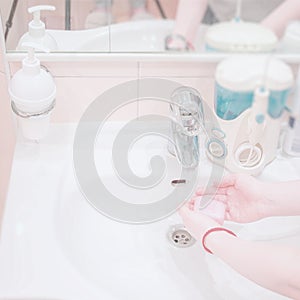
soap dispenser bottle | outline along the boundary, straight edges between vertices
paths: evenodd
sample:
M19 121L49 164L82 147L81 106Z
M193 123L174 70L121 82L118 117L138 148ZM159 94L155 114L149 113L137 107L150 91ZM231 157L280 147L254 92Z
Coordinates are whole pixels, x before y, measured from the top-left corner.
M40 17L41 11L54 11L56 7L47 5L42 5L38 6L29 7L28 12L33 14L33 20L29 23L28 28L28 32L23 35L18 43L17 50L25 50L22 45L26 42L30 42L38 44L41 47L49 49L50 51L54 51L58 49L58 46L54 38L46 31L45 27L45 23L41 21Z
M26 42L21 46L28 49L28 56L23 59L22 65L22 69L16 72L12 78L9 85L9 92L11 99L11 103L12 109L16 116L17 116L18 124L25 138L32 140L39 140L46 136L48 130L51 112L55 106L56 86L50 73L41 68L39 60L35 56L35 49L42 51L49 52L49 50L41 47L37 44Z

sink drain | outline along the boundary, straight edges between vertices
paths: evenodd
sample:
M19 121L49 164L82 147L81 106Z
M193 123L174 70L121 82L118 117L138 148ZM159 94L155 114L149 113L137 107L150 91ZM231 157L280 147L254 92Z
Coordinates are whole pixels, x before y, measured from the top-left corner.
M185 228L183 225L179 224L172 227L170 229L168 233L168 236L169 240L172 244L174 246L178 248L186 248L192 246L196 241L192 236Z

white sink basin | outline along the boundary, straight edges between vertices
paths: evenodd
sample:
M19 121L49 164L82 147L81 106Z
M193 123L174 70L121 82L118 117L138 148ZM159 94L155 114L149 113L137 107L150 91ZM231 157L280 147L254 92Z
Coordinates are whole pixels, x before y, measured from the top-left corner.
M58 44L58 51L68 51L113 52L161 52L165 51L165 37L171 33L174 26L174 20L147 20L145 21L134 21L115 24L111 25L110 28L107 26L94 29L77 31L49 30L49 33L54 37ZM198 31L198 35L196 39L196 50L200 51L203 47L203 39L205 26L201 26Z
M176 213L159 222L142 225L132 225L116 222L102 215L91 206L81 193L74 175L72 163L72 145L75 126L52 125L49 138L39 145L35 144L18 143L15 156L10 189L3 221L0 249L0 299L22 299L95 300L101 299L110 300L159 300L222 299L221 294L226 299L238 300L243 299L284 299L242 278L231 270L226 270L219 264L214 256L207 257L199 242L187 248L176 248L168 238L169 230L182 221ZM117 195L131 202L139 202L138 196L116 179L109 167L109 158L112 139L108 133L104 143L99 141L95 146L95 162L104 182L113 187ZM135 160L135 172L142 174L145 164L144 153L166 153L166 146L157 139L143 141L129 156L129 160ZM161 182L162 187L141 200L145 201L154 201L162 192L166 193L171 188L169 182L177 171L178 165L175 159L169 157L168 162L171 167L172 177L168 172ZM207 176L212 165L202 155L200 177ZM225 282L228 290L222 290ZM281 167L280 161L274 163ZM271 168L266 174L273 173Z
M64 256L80 274L86 280L100 292L104 290L110 296L105 299L129 299L133 300L146 299L215 299L216 295L213 290L212 281L208 273L204 258L204 254L199 243L184 249L174 247L168 238L168 233L174 225L183 223L176 213L166 219L155 223L143 225L133 225L116 222L104 216L93 208L82 195L77 185L73 170L70 166L66 171L57 203L55 221L57 237ZM146 176L148 172L149 157L160 154L167 159L168 170L156 188L149 190L144 190L135 189L123 183L116 175L112 165L112 153L113 135L105 134L99 135L95 147L95 158L97 169L101 179L108 189L123 201L133 203L149 203L158 201L174 189L170 184L172 179L177 178L180 174L180 167L175 158L168 155L166 141L159 137L150 137L142 139L129 153L129 164L135 173L141 176Z
M70 173L65 184L73 189L65 189L59 202L55 224L58 240L65 257L86 281L93 285L100 295L104 292L109 296L104 299L130 299L134 300L145 299L210 299L215 299L216 295L213 290L212 281L208 273L204 258L204 254L199 244L195 244L189 248L175 248L168 239L168 232L171 227L182 222L177 215L156 223L144 225L130 225L116 222L103 216L90 206L76 187L75 180Z
M11 186L3 225L0 250L0 299L33 299L90 300L104 299L109 300L172 299L176 300L189 299L216 299L217 295L213 287L213 283L207 269L201 245L197 243L188 248L176 248L168 238L168 231L177 224L181 224L181 220L177 214L155 223L144 225L132 225L116 222L102 215L91 206L81 193L75 179L72 163L72 139L74 127L65 135L71 137L69 145L65 140L63 126L53 126L48 140L39 145L18 144L15 157ZM122 188L122 183L118 181L106 165L110 161L107 157L112 139L107 137L106 142L96 145L96 163L104 170L103 174L104 182L110 184L118 191L121 187L123 197L134 197L129 187ZM166 146L156 139L142 143L132 155L136 162L146 154L140 150L147 144L147 152L166 152ZM167 188L172 189L169 181L170 175L166 174L161 187L155 192L143 198L143 201L151 201ZM173 176L178 165L174 158L169 157ZM139 164L142 170L145 164L142 159Z

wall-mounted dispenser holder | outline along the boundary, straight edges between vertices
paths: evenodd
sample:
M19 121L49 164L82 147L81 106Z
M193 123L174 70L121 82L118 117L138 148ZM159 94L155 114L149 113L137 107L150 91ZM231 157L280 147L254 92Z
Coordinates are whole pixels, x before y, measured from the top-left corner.
M41 11L54 11L56 7L48 5L41 5L37 6L33 6L28 9L28 13L33 14L33 19L28 25L28 32L23 35L19 41L17 48L17 50L28 50L24 47L24 43L28 43L28 42L37 44L40 47L49 49L50 51L54 51L58 49L58 46L55 39L53 38L51 34L46 31L45 27L45 23L41 21L40 17Z
M247 56L237 56L222 61L218 66L216 72L215 103L215 113L218 123L207 129L210 137L207 141L206 151L209 158L215 163L225 166L229 171L258 175L276 156L281 129L282 117L289 92L293 84L293 73L289 66L277 59Z
M48 50L34 43L25 43L21 46L28 49L28 56L22 60L22 69L16 72L10 82L9 88L9 92L11 99L11 105L13 111L17 117L19 127L22 132L24 137L31 140L39 140L46 136L48 130L50 119L50 115L55 105L56 90L56 86L50 73L41 68L39 60L35 56L35 49L42 51L49 52Z

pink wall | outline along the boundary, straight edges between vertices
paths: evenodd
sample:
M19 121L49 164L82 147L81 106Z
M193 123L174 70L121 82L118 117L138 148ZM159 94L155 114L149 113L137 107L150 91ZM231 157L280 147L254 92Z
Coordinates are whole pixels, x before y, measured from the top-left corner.
M15 144L15 134L13 126L11 111L10 107L10 103L7 90L7 83L4 71L3 58L0 53L0 220L2 215L7 193L9 182L14 150Z
M44 63L53 75L57 85L57 102L55 110L52 116L52 122L77 122L89 104L106 90L118 84L131 80L150 77L170 79L183 85L187 85L196 88L210 105L213 106L214 80L215 64L199 62L119 62L92 62ZM156 102L144 104L138 102L129 106L125 107L111 117L115 120L128 120L128 118L137 117L146 113L152 113L164 111L169 108ZM14 63L10 66L14 73L21 65Z

